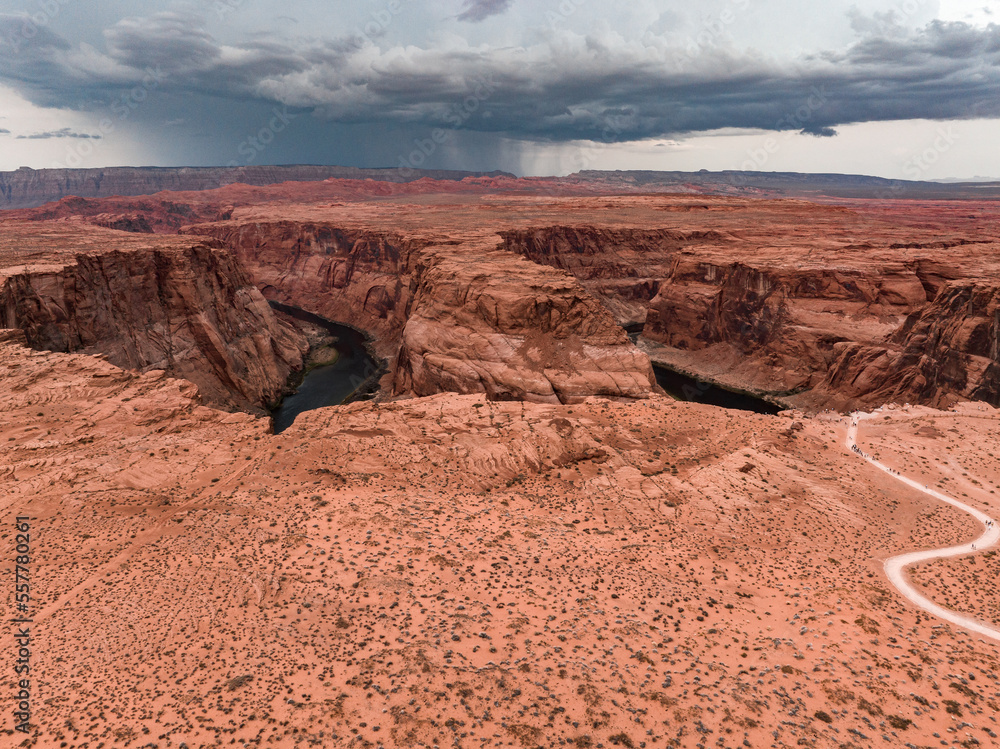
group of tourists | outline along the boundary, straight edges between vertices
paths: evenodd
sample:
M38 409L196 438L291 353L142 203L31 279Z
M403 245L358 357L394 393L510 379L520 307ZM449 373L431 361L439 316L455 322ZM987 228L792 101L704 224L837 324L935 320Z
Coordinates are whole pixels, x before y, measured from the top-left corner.
M856 443L851 445L852 451L866 459L872 459L869 455L860 449ZM888 467L884 467L885 470L894 475L902 475L894 469ZM857 422L854 422L856 426Z

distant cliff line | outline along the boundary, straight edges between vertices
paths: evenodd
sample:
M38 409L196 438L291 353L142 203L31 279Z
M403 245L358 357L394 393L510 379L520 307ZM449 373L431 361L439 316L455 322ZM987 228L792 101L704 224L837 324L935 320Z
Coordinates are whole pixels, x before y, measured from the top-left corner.
M25 167L9 172L0 172L0 209L32 208L70 196L93 198L148 195L163 191L197 191L215 189L234 183L262 186L291 181L321 181L327 179L370 179L392 182L409 182L424 178L443 180L459 180L469 177L515 176L502 171L480 172L449 170L420 170L391 168L371 169L335 166L293 165L284 166L204 167L116 167L85 169L46 169L36 170Z

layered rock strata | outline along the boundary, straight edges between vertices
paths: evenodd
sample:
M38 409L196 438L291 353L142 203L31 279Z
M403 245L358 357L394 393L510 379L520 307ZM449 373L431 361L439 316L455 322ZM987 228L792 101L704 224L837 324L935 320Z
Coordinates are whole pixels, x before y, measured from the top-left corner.
M821 391L840 393L857 399L922 403L946 408L961 400L983 400L995 406L1000 405L1000 284L994 281L956 281L944 285L931 303L911 314L884 345L868 346L847 343L837 347L835 360L821 385Z
M279 322L242 267L228 251L189 240L166 239L152 244L133 243L119 233L88 228L89 246L67 241L61 254L40 256L47 242L68 239L64 236L44 236L7 224L0 256L0 327L20 329L32 348L66 352L101 353L118 366L140 370L162 370L197 384L205 402L231 408L260 407L279 396L291 371L301 367L305 341L296 331Z
M593 395L629 398L647 398L657 389L649 359L634 346L606 309L569 274L557 273L503 252L458 253L446 248L423 253L429 264L417 285L412 311L405 325L393 380L393 392L429 395L438 392L484 392L492 399L560 403L574 402Z
M253 274L264 296L372 331L377 351L389 362L391 377L386 387L392 395L425 395L445 391L465 393L484 392L494 399L566 402L592 395L645 398L657 390L648 358L634 347L609 313L570 274L545 268L495 247L495 237L487 235L437 243L430 237L346 227L328 223L287 221L240 223L236 221L187 227L186 232L211 237L233 251Z

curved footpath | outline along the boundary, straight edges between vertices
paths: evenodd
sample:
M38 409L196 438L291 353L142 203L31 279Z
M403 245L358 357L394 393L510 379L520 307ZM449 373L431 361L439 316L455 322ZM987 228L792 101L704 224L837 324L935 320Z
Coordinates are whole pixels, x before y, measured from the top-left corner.
M937 617L982 636L1000 641L1000 630L994 627L936 604L921 594L909 581L904 573L905 568L919 562L966 555L990 548L1000 540L1000 528L993 519L981 511L898 473L857 449L858 422L870 414L857 414L852 416L846 443L848 448L871 464L907 485L972 515L984 525L984 533L974 541L966 544L941 549L913 552L889 558L885 563L885 570L889 580L904 597L923 610Z

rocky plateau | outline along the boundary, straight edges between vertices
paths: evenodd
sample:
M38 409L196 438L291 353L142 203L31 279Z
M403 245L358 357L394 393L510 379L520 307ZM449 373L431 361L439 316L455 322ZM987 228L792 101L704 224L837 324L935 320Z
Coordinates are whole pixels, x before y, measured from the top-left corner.
M537 181L477 179L458 182L387 183L346 181L160 195L150 198L60 203L15 215L25 220L60 220L108 226L115 215L162 233L192 234L232 251L265 296L368 330L391 371L382 388L387 395L482 391L498 398L569 399L604 393L636 398L656 389L643 358L801 409L848 408L896 401L941 406L968 399L997 402L996 327L985 290L997 276L1000 233L996 204L988 201L809 201L676 195L538 196ZM194 221L181 227L163 217L184 214ZM620 331L639 333L637 351Z

